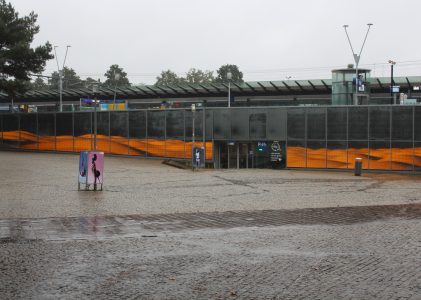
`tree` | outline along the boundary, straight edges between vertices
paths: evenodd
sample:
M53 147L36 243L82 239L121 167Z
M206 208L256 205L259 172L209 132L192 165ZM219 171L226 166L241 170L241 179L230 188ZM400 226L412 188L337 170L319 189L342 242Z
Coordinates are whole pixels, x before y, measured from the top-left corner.
M210 83L214 81L215 79L212 71L203 71L199 69L191 68L186 75L186 80L188 83L192 83L196 84L201 83Z
M92 87L92 84L97 83L99 82L99 78L98 80L96 80L90 77L87 77L85 81L84 80L84 85L87 89L88 88Z
M63 70L63 89L72 88L79 88L84 86L82 81L80 77L77 75L74 69L66 67L64 67ZM51 78L50 83L51 88L58 89L59 87L59 73L56 71L51 74Z
M47 87L47 85L41 77L37 77L32 84L32 88L35 89L43 89Z
M114 85L121 86L130 85L129 79L127 77L127 73L122 70L124 69L118 66L120 65L114 64L109 68L104 75L107 79L104 83L109 86L116 86ZM116 80L115 74L119 74L117 79Z
M243 73L239 71L239 67L235 65L231 65L227 64L222 66L216 71L217 73L217 77L215 78L215 82L218 83L228 83L227 74L229 72L231 72L232 76L231 82L235 82L240 83L244 82L243 79Z
M0 90L6 92L10 97L14 97L18 93L24 93L30 86L30 73L40 73L44 70L47 60L52 59L54 56L50 54L52 47L48 42L35 48L31 48L34 37L39 31L39 26L36 26L37 16L33 11L27 16L20 17L12 5L4 0L0 0Z
M162 85L174 85L178 84L183 83L186 81L183 77L178 77L176 73L171 71L172 70L165 70L167 71L162 71L160 76L156 77L157 81L156 80L155 86Z

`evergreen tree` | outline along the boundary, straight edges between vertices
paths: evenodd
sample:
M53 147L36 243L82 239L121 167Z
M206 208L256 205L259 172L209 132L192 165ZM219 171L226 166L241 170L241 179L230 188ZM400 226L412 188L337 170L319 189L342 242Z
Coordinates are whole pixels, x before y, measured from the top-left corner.
M30 73L40 74L44 69L47 61L55 56L50 54L52 50L52 46L48 42L43 45L31 48L34 37L39 31L39 26L36 26L37 16L33 11L27 16L20 17L12 5L4 0L0 0L0 91L7 93L10 97L14 97L18 93L24 93L30 86Z

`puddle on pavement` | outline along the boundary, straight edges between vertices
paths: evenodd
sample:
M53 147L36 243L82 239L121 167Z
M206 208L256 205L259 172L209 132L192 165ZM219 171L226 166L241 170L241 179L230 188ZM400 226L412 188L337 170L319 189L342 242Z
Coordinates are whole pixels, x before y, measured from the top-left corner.
M90 240L94 239L98 240L124 238L140 238L155 237L161 233L203 229L214 229L242 227L255 227L293 225L340 225L383 220L392 218L411 219L421 219L421 202L412 204L376 206L366 206L285 210L243 211L239 211L150 215L104 216L34 219L12 219L0 220L0 243L5 243L27 241L41 241Z

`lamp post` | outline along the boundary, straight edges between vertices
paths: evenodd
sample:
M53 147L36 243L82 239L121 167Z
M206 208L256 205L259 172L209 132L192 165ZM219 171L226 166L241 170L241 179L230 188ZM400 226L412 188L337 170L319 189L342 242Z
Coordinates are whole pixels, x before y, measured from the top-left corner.
M94 151L98 150L97 149L97 104L98 100L95 98L97 98L98 88L98 83L93 83L92 88L94 98L93 102L94 100Z
M389 60L388 62L391 66L391 77L390 90L391 102L390 104L394 105L394 98L393 89L394 85L393 74L394 66L396 63L395 61Z
M59 46L54 46L54 49L57 66L58 70L59 80L59 96L60 100L59 105L59 111L62 112L62 97L63 81L64 73L63 75L66 60L68 51L68 49L72 46L68 45L67 45L64 59L63 64L61 70L59 66L58 57L56 52L56 48Z
M114 106L114 110L116 110L116 90L117 82L118 82L120 78L120 74L118 73L114 73L115 88L114 91L114 102L113 100Z
M230 97L231 99L230 92L230 83L232 78L232 74L229 70L227 74L228 86L228 107L232 106L230 104Z
M191 148L192 157L191 162L192 160L192 169L194 172L195 165L194 145L195 143L195 115L196 107L194 103L191 105L192 117L192 150Z
M347 29L350 25L343 25L349 44L351 49L356 66L355 88L354 105L358 105L358 96L359 80L358 67L361 56L362 51L364 47L368 34L370 29L373 24L368 22L367 26L368 26L366 34L362 45L359 54L356 54L353 49L351 41L348 34Z

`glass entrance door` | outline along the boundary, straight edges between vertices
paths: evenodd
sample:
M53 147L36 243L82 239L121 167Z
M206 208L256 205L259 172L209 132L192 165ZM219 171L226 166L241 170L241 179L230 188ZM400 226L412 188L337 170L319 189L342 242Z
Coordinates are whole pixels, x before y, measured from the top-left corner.
M226 169L224 168L228 168L228 147L227 143L223 142L218 144L219 150L219 168Z
M249 148L247 143L240 143L239 146L239 168L251 168L252 166L248 164L248 148Z
M237 156L238 148L238 144L236 143L228 143L228 164L228 168L232 169L234 168L238 168L238 154Z

